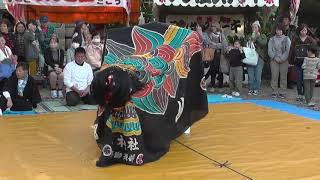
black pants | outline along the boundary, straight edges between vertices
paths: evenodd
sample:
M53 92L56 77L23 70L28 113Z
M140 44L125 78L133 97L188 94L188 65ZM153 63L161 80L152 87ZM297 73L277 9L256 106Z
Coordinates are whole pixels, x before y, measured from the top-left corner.
M217 77L218 83L218 88L222 88L223 86L223 73L220 72L220 60L221 54L219 53L215 53L213 61L210 61L209 65L209 69L205 76L206 79L208 79L210 75L211 77L211 82L209 86L216 87L216 83L215 82Z
M294 66L288 68L287 79L287 88L289 89L293 89L293 86L295 82L293 82L295 81L291 79L291 74L293 70L294 72Z
M1 93L4 86L8 79L7 78L3 78L5 79L0 80L0 91Z
M66 102L68 106L75 106L79 104L81 100L86 104L93 105L97 104L96 103L93 97L89 94L84 97L80 97L79 94L73 91L68 91L70 92L66 93Z
M31 102L27 100L23 97L11 97L13 105L10 109L12 111L32 111L33 107ZM5 111L7 108L7 100L3 95L1 92L0 103L0 107L2 111Z

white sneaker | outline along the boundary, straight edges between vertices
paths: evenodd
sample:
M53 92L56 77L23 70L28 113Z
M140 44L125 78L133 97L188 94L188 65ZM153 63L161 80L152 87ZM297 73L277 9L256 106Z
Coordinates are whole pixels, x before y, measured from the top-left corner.
M51 90L51 97L52 99L57 98L57 91L55 90Z
M0 116L2 116L2 109L0 109Z
M232 95L236 97L239 97L240 95L240 93L238 92L232 92Z
M59 90L58 93L58 98L63 98L64 97L63 94L62 90Z
M308 103L309 108L310 107L313 107L317 104L313 102L309 102L311 103Z

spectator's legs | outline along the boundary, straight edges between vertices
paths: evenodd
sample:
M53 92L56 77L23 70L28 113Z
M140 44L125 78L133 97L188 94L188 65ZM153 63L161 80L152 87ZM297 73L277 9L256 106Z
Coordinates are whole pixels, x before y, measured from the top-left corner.
M261 85L262 71L264 66L264 62L259 56L258 63L254 69L254 75L255 79L254 86L254 90L259 90Z
M92 105L96 105L96 103L94 99L91 94L90 94L86 95L86 96L81 98L84 103L87 104Z
M242 73L242 81L245 81L246 79L245 75L249 73L247 71L247 67L244 63L242 66L243 75Z
M57 76L56 72L52 71L51 73L50 71L49 78L49 79L51 90L56 90L57 88L57 84L58 74Z
M234 71L235 80L235 90L240 93L241 93L242 87L242 83L243 67L241 66L237 67L236 66Z
M235 73L236 69L236 67L230 67L229 74L229 83L230 91L231 93L235 91L236 91L235 88L235 79L237 78Z
M78 103L79 105L79 103L81 99L79 95L80 94L75 93L77 92L71 91L69 92L67 92L66 95L66 102L68 106L76 106Z
M215 75L211 76L211 79L213 80L212 78L214 78L214 81L212 81L214 83L215 86L215 80L217 75L219 76L217 77L218 83L218 88L222 88L223 86L223 73L220 72L220 63L221 53L215 52L215 54L213 62L212 61L214 74Z
M311 80L310 81L310 102L312 102L313 95L315 84L315 80L313 79Z
M27 101L22 97L23 98L12 98L12 101L13 105L10 109L10 110L15 111L32 111L33 107L31 102Z
M209 68L210 64L208 61L203 61L204 68Z
M62 90L64 84L63 79L64 81L63 77L64 79L63 73L60 73L57 77L57 88L58 90Z
M211 78L211 81L210 86L215 88L216 86L216 77L218 72L214 69L214 67L211 67L210 70L212 68L211 75L210 74Z
M214 71L214 66L213 61L210 61L209 64L209 69L207 73L205 75L205 79L209 79L207 78L211 77L211 82L210 80L209 86L210 86L214 87L215 85L214 84L215 80Z
M272 94L276 94L280 93L278 91L278 82L280 67L279 62L278 64L275 60L271 60L270 64L271 74L271 82Z
M218 88L223 88L223 73L219 72L217 72L218 76L217 78L218 82Z
M304 79L304 92L306 103L309 104L311 100L311 80L309 79Z
M254 85L255 79L254 72L255 66L247 65L248 79L248 83L249 91L253 91L255 86Z
M294 82L293 81L291 78L291 74L293 70L293 66L289 67L288 66L287 80L287 88L289 89L293 89Z
M286 61L281 64L280 65L280 92L281 94L285 94L286 92L287 86L287 82L288 66L288 61Z
M304 87L303 82L303 71L301 67L302 66L297 66L296 64L296 69L297 79L296 81L297 85L297 89L298 95L302 95L304 94L303 85Z

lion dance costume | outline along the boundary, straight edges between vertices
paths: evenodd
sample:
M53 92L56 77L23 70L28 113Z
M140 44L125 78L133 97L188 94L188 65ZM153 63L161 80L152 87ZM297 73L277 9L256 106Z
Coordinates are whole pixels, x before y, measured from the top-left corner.
M153 23L140 26L113 30L108 33L107 46L108 52L104 61L104 69L97 74L92 83L92 91L99 106L96 120L94 124L94 135L102 154L95 165L102 167L118 163L123 163L131 165L140 165L157 160L169 150L171 140L179 136L195 122L199 120L208 113L208 105L205 84L203 76L204 72L200 53L202 42L199 34L193 31L175 26L158 23Z

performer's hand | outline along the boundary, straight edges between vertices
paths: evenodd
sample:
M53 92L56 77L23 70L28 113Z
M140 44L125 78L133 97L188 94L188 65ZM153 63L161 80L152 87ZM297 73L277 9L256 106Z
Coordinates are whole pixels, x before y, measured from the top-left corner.
M12 102L11 98L8 98L7 101L7 108L11 108L13 106L13 102Z
M104 112L105 108L99 105L98 107L97 116L100 117Z

